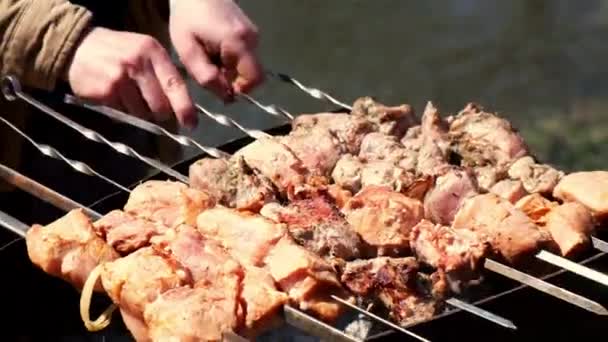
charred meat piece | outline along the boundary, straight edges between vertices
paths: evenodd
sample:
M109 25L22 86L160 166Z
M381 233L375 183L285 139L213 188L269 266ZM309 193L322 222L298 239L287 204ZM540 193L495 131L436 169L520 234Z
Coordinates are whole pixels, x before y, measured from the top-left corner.
M404 135L408 128L416 124L417 122L413 108L409 105L405 104L398 106L386 106L376 101L371 97L363 97L358 99L354 102L351 114L356 117L362 117L374 124L375 130L381 133L389 135L393 135L400 138Z
M515 203L522 198L528 194L521 181L517 180L504 179L495 184L491 187L490 192L491 192L507 200L512 203Z
M463 165L472 167L490 165L494 166L501 170L506 170L513 161L528 154L528 151L523 139L508 121L492 113L485 112L480 106L470 103L459 113L450 124L449 133L453 148L462 158Z
M336 258L350 260L361 257L361 253L363 248L361 239L358 235L350 226L339 209L334 206L326 196L320 195L294 200L284 207L277 204L268 204L261 213L278 223L284 223L291 237L300 245L320 256L331 259Z
M345 265L341 280L350 291L356 295L379 302L388 310L389 316L400 324L404 325L428 319L439 313L443 309L442 299L446 292L446 285L438 272L429 277L419 272L419 265L413 257L401 258L378 257L373 259L352 261Z
M28 256L33 263L48 274L65 280L77 289L81 289L92 270L99 265L116 259L120 256L97 235L90 220L81 209L74 209L64 216L45 226L35 224L28 231L26 235L26 244ZM96 291L102 291L101 287L97 286Z
M594 221L591 212L583 205L577 202L568 202L561 204L549 200L543 197L539 193L535 193L520 199L515 205L524 212L539 226L539 228L548 232L562 255L567 257L575 254L588 246L590 242L589 236L594 232Z
M508 262L514 264L538 251L550 239L548 235L540 230L525 213L517 209L514 205L494 194L489 193L475 196L470 198L465 201L456 215L452 226L456 229L469 229L479 234L480 239L488 242L491 246L491 252L503 258Z
M436 178L435 183L432 189L426 193L424 200L424 205L425 217L431 221L439 224L450 225L463 202L467 199L478 194L478 192L474 177L464 170L460 170L454 168L443 175Z
M409 250L409 236L411 228L423 219L423 208L420 201L409 198L386 187L371 186L364 189L348 201L343 210L349 223L367 244L379 255L399 255Z
M131 193L127 202L124 207L124 211L130 214L150 220L160 222L171 228L185 223L191 225L195 224L197 215L202 211L215 205L213 198L206 193L189 187L185 184L180 182L151 180L143 183L134 188Z
M278 224L264 217L245 212L240 212L223 207L217 205L217 207L207 210L200 214L197 221L197 227L199 231L204 237L213 239L217 241L225 248L229 251L230 255L243 264L248 265L263 266L263 260L268 252L279 239L287 233L284 225Z
M233 155L233 158L243 158L244 162L251 168L271 181L278 190L283 194L288 194L293 193L294 189L306 183L309 174L301 160L285 145L280 142L280 138L276 137L259 139L242 148Z
M550 166L545 164L537 164L532 157L527 156L518 159L511 165L508 171L508 174L511 179L516 179L521 181L526 191L532 193L551 194L553 190L564 174Z
M406 150L396 137L380 133L381 132L373 132L368 134L363 138L359 154L359 158L364 161L376 161L381 160L397 164L403 157L403 156L407 151Z
M292 123L292 134L308 134L315 130L323 130L328 132L333 136L337 138L344 151L353 154L358 154L362 140L365 134L372 131L374 128L372 124L364 118L355 116L345 113L321 113L317 114L305 114L297 116Z
M279 138L280 142L289 148L293 152L296 157L300 159L304 168L311 174L321 177L329 177L332 170L343 152L343 148L338 140L328 130L314 129L304 133L293 132L288 135Z
M480 281L480 271L483 259L488 251L488 244L480 239L476 233L467 229L455 230L449 227L423 220L413 228L410 237L410 242L412 249L418 260L446 273L447 282L453 292L459 293L466 287Z
M168 229L165 225L128 214L120 210L113 210L92 224L95 231L106 240L106 242L122 255L128 254L142 247L149 245L150 239L154 236L161 235Z
M252 170L247 166L242 158L231 158L230 160L209 158L204 158L192 164L189 169L189 175L191 186L196 189L207 192L219 203L227 207L234 208L241 210L258 211L265 204L276 199L272 183L262 176L254 174Z
M574 201L582 204L591 210L595 218L601 221L608 218L608 171L583 171L571 173L567 175L558 183L553 192L554 197L562 200L568 202Z

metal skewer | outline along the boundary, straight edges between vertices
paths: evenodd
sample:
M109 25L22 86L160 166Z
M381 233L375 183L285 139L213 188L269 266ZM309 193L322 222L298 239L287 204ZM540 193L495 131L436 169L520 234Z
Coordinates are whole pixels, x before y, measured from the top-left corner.
M224 158L229 156L228 154L216 148L202 145L195 140L187 136L172 133L158 125L122 112L113 108L101 105L96 105L72 95L67 94L64 98L64 102L70 104L83 107L97 112L115 120L134 126L153 134L161 136L165 136L184 146L195 147L215 158Z
M66 117L32 97L22 91L19 81L14 76L6 76L2 81L2 92L7 100L13 101L19 98L75 130L88 139L108 146L120 153L137 159L185 183L188 183L188 178L174 170L157 160L144 156L140 154L132 148L122 143L110 141L98 133L83 126Z
M584 266L562 257L546 251L540 251L535 257L539 259L560 267L574 273L594 281L603 285L608 286L608 275L602 273L585 266Z
M198 111L222 125L228 127L236 128L243 132L249 136L255 139L260 139L273 137L267 133L260 130L247 128L243 126L237 122L233 119L225 115L218 113L214 113L201 106L200 104L195 103L195 107L196 107Z
M352 107L336 99L327 93L322 91L319 89L306 86L297 80L290 76L286 74L277 72L267 71L267 74L279 80L290 84L296 87L307 94L314 98L327 101L333 104L337 105L350 111Z

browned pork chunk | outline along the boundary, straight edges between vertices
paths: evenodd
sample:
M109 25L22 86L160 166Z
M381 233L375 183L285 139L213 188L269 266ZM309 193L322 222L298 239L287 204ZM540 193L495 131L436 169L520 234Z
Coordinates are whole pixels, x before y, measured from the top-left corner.
M393 135L400 138L404 135L408 128L416 124L417 122L413 108L410 105L404 104L397 106L386 106L376 101L371 97L363 97L358 99L354 102L351 114L356 117L362 117L369 121L375 126L375 130L381 133L389 135Z
M327 196L323 194L315 194L307 198L295 199L284 207L273 203L264 207L260 213L278 223L286 224L288 232L298 244L319 255L330 259L337 258L351 260L360 257L363 249L362 242L358 235L350 226L339 209L332 204Z
M207 192L219 203L225 206L242 210L258 211L263 205L275 199L274 189L271 182L261 175L256 175L246 164L243 159L237 157L229 160L209 158L204 158L192 164L189 169L189 179L192 187L199 190Z
M117 259L119 255L97 235L90 220L81 209L75 209L59 219L45 226L35 224L29 229L25 238L28 256L33 263L48 274L63 279L80 290L90 273L96 266ZM101 291L101 287L97 285L96 290Z
M289 135L279 138L280 142L289 148L293 152L295 156L301 160L303 166L310 174L321 177L329 177L330 174L344 150L339 141L328 130L314 129L305 133L291 132Z
M462 158L463 165L472 167L490 165L505 171L513 161L528 154L528 151L523 139L508 121L492 113L485 112L478 104L470 103L457 115L450 125L449 133L453 148Z
M448 171L451 167L449 163L449 142L447 132L447 123L441 118L437 109L431 102L428 102L421 120L421 144L417 154L416 169L419 174L436 176L443 174Z
M487 239L493 253L503 258L510 263L515 263L537 251L549 240L549 236L538 228L525 213L517 209L509 202L494 194L489 193L475 196L470 198L465 201L456 215L452 226L456 229L469 229L477 233L482 240Z
M558 183L553 192L554 197L570 202L573 201L579 202L591 210L595 218L601 221L608 218L608 171L582 171L572 173L567 175Z
M468 172L454 168L443 175L436 178L435 184L431 190L427 192L424 201L424 205L425 217L433 222L449 226L452 222L456 213L466 199L476 195L478 192L474 177Z
M252 169L269 179L282 194L290 194L297 188L307 182L308 172L305 168L302 162L288 147L281 143L279 137L270 137L257 140L240 149L232 158L243 158L244 162Z
M410 237L410 244L417 259L446 273L448 283L452 291L459 293L468 285L479 282L480 276L481 263L488 250L487 242L482 241L476 233L467 229L461 229L455 230L449 227L423 220L413 228Z
M515 203L522 198L528 194L521 181L517 180L504 179L495 184L490 188L490 192L491 192L507 200L512 203Z
M374 161L381 160L396 164L403 158L404 154L407 152L403 146L395 136L388 135L378 132L370 132L363 138L359 154L359 158L364 161Z
M349 190L353 194L358 192L361 187L361 172L364 166L364 165L358 157L350 154L344 154L337 162L332 172L332 178L335 184L345 189Z
M352 261L345 265L341 280L350 291L356 295L364 298L379 302L387 309L390 317L402 325L429 319L440 312L443 308L441 299L446 293L446 284L439 273L428 276L418 272L419 265L414 258L398 258L378 257L373 259Z
M328 132L339 140L343 149L349 153L354 154L358 154L362 140L366 133L371 132L374 128L372 124L364 118L355 116L345 113L320 113L316 114L303 114L296 117L292 123L292 134L308 134L315 130L323 130Z
M127 202L124 207L124 211L135 216L141 217L153 221L160 222L169 227L175 227L184 223L194 225L198 214L202 211L215 205L214 199L206 193L189 187L185 184L180 182L151 180L143 183L134 188L131 193Z
M105 238L106 242L122 255L128 254L142 247L149 245L150 239L154 236L162 234L168 229L165 225L128 214L120 210L113 210L92 224L99 235Z
M537 193L521 198L515 205L524 212L542 229L548 232L563 256L570 256L582 250L588 246L590 241L590 236L594 229L594 221L591 212L584 206L577 202L568 202L561 204L549 200L543 197Z
M528 156L518 159L511 165L508 171L509 178L520 180L523 184L526 191L530 193L538 193L550 195L559 181L563 176L563 172L559 171L548 165L536 163L532 157Z
M348 201L343 210L349 223L367 244L379 255L399 255L409 250L409 235L411 228L423 219L423 208L420 201L409 198L386 187L371 186L364 189Z

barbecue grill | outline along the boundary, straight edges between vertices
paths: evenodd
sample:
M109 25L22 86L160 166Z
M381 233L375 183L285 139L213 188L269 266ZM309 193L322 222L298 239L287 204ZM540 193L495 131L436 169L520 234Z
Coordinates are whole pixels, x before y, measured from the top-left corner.
M397 327L361 308L351 306L352 313L336 326L327 325L294 308L286 307L284 313L288 326L281 332L305 334L329 340L353 341L362 339L373 340L408 337L413 340L443 340L454 335L469 339L473 338L488 339L490 335L500 339L556 336L597 337L602 336L599 330L607 312L602 305L602 300L608 299L605 286L540 262L525 271L536 277L533 281L543 289L554 294L565 293L564 287L573 292L564 294L570 297L572 302L587 309L583 310L518 284L502 276L490 273L482 287L460 299L449 302L452 306L444 313L428 321L405 327ZM232 127L244 132L247 136L227 143L217 148L202 145L191 138L169 132L153 124L127 116L123 113L101 106L91 104L69 95L65 96L64 101L74 106L83 107L153 134L164 135L180 145L197 147L201 154L172 166L168 166L142 155L134 149L113 141L69 119L30 95L20 87L18 80L8 77L3 80L3 91L6 97L13 100L22 100L76 130L86 138L110 146L118 153L129 155L158 170L156 174L144 180L174 178L188 183L186 175L190 164L205 154L214 157L229 155L259 137L287 133L290 128L288 124L266 131L247 128L227 116L209 111L202 106L196 105L200 112L222 125ZM91 217L123 206L130 191L136 184L121 186L116 179L109 179L90 167L78 161L68 159L60 152L49 146L42 145L23 135L45 155L62 160L78 172L102 179L117 191L86 208ZM0 172L3 178L25 191L64 211L83 206L9 168L2 166ZM285 74L272 74L276 80L291 84L312 97L328 101L344 110L350 107L320 90L310 88ZM266 105L246 94L241 98L258 107L266 113L289 120L294 117L285 109L272 105ZM601 272L608 266L603 253L596 250L582 256L577 265L588 265ZM373 321L373 328L364 336L352 336L344 331L345 326L353 322L363 325ZM25 227L9 215L4 214L0 217L2 225L21 236ZM108 332L101 332L102 336L114 337L127 335L124 327L117 318ZM29 263L22 243L14 243L7 254ZM516 331L479 319L470 313L475 313L493 321L509 325L502 317L510 319L518 326ZM69 297L76 302L76 294L64 285L62 289L51 289ZM583 268L583 275L601 281L604 275ZM607 251L600 235L594 241L595 249ZM79 323L80 319L74 311L62 319ZM501 264L488 264L489 269L500 272ZM475 336L466 328L468 324L475 324ZM503 274L514 276L515 270L507 269ZM27 221L37 222L38 218L28 216ZM42 278L44 282L55 283L54 279ZM549 281L561 288L549 288ZM99 299L99 306L106 303L103 299ZM491 316L491 312L500 313L500 316ZM30 326L35 326L37 322L30 322ZM525 283L533 285L528 278Z

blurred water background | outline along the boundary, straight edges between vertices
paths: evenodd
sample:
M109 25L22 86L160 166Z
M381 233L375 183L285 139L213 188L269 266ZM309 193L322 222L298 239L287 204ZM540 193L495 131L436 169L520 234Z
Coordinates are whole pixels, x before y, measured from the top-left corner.
M347 102L369 94L388 104L410 103L421 114L426 101L432 100L444 114L458 112L467 102L474 101L510 119L541 159L568 170L579 169L608 168L608 153L604 148L608 142L608 1L480 0L412 1L390 0L296 1L267 0L263 1L240 1L241 5L261 31L260 54L267 69L289 73L306 84L320 88ZM270 80L252 94L268 103L276 103L293 112L313 112L334 108L277 81ZM191 90L199 102L213 109L229 114L250 126L266 128L281 123L248 104L238 103L227 107L193 85ZM194 134L206 143L218 144L230 137L240 136L238 132L203 121Z

